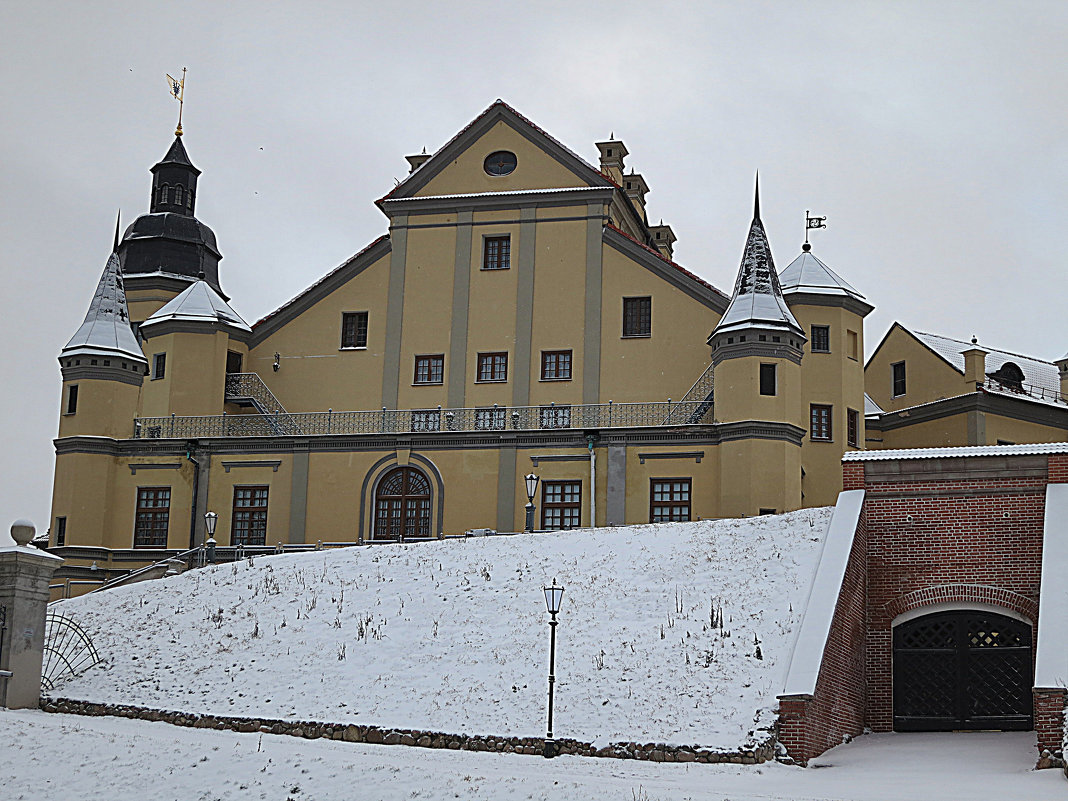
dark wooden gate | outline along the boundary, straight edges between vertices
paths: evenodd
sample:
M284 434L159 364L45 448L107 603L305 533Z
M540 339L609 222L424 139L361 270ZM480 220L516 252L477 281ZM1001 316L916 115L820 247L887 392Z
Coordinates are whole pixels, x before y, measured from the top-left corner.
M1033 728L1032 709L1032 632L1029 624L998 614L974 611L955 611L927 615L897 626L893 636L893 678L894 730L901 731L999 730L1029 730Z

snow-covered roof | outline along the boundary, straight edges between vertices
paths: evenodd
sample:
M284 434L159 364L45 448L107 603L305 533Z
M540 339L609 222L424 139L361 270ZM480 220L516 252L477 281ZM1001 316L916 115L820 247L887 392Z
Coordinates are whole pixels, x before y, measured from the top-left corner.
M783 295L798 292L833 295L844 295L863 300L864 296L838 275L810 251L805 251L790 263L778 276Z
M118 256L113 253L108 260L103 272L83 323L61 352L61 357L77 355L119 355L147 365L141 348L131 328L123 281Z
M866 392L864 398L865 409L864 410L865 416L879 415L885 412Z
M859 461L883 461L905 459L920 459L989 456L1009 456L1068 453L1068 442L1056 442L1009 445L971 446L882 450L851 451L844 454L841 460L846 462Z
M251 332L251 328L227 303L218 293L203 280L198 280L145 320L141 325L142 330L165 321L175 321L221 323L237 328L243 331Z
M766 233L759 215L759 196L757 195L754 213L730 305L714 330L712 335L755 327L789 330L803 337L803 330L789 309L783 297Z
M1019 354L1004 351L981 344L975 344L939 335L915 331L910 331L914 336L957 370L963 374L965 368L964 351L974 348L979 348L986 351L985 368L988 374L996 372L1008 362L1014 363L1022 370L1025 377L1024 382L1050 392L1059 392L1060 388L1059 374L1055 364Z

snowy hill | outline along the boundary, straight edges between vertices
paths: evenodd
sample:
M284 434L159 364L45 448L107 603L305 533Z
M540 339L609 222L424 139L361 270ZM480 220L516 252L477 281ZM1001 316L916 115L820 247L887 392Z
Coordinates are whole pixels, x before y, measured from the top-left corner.
M755 728L769 725L831 509L819 509L751 519L652 525L333 550L222 565L62 602L58 608L87 628L104 662L54 689L54 696L209 713L361 723L475 734L544 736L548 627L541 587L555 578L566 588L558 633L555 734L604 744L625 739L732 748L744 743Z

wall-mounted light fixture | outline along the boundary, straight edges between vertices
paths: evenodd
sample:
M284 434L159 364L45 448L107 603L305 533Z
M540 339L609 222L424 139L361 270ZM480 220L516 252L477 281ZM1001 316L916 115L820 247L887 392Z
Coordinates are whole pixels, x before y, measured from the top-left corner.
M277 372L280 368L280 355L277 351L274 355L274 359L272 367L273 371Z

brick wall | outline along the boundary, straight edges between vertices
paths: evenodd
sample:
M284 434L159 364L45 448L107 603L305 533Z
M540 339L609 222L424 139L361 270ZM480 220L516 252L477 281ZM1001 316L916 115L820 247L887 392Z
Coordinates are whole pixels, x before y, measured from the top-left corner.
M892 620L901 613L942 602L989 603L1008 608L1036 623L1040 579L1046 470L1034 457L1019 457L1026 464L1020 476L1004 458L992 464L989 457L917 460L911 463L867 462L865 520L868 527L868 629L866 666L869 689L868 724L875 732L892 730L891 661Z
M818 676L814 696L810 699L785 699L780 702L780 741L794 760L803 764L828 749L843 742L844 735L856 736L863 732L866 707L866 691L864 669L866 553L868 546L865 526L862 518L855 535Z
M1059 763L1064 766L1066 755L1063 750L1066 722L1066 715L1068 715L1068 694L1063 690L1036 690L1035 695L1035 728L1039 753L1039 767L1054 767Z

